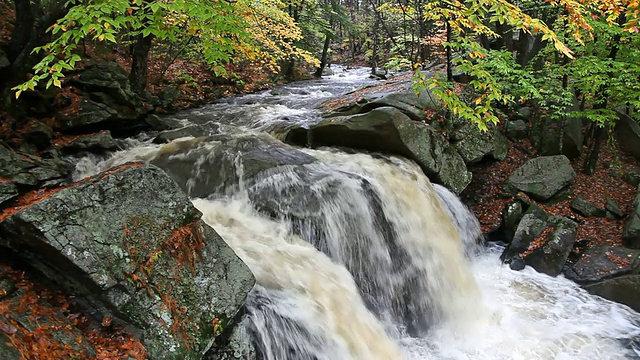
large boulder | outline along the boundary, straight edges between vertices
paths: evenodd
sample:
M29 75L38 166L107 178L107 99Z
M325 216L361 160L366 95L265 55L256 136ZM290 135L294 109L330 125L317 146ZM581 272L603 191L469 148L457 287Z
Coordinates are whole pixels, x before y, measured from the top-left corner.
M178 140L162 146L157 153L147 160L163 169L170 176L192 197L206 197L215 193L237 188L241 182L250 182L255 175L265 170L285 165L300 165L315 162L315 158L279 141L264 133L238 133L236 134L223 134L206 137Z
M79 109L77 113L71 112L62 117L59 122L60 130L69 133L85 133L103 130L110 130L115 136L128 135L150 126L144 119L149 110L143 106L139 96L133 89L129 81L127 72L114 62L102 62L90 67L78 77L69 81L70 84L82 90L85 95L79 103Z
M224 328L231 328L242 308L246 297L255 282L251 272L213 229L200 220L200 213L172 179L155 166L132 163L107 171L63 189L43 194L40 200L12 214L0 223L0 246L10 249L52 280L85 302L98 314L112 317L127 324L143 343L152 359L199 359L210 347L217 335L214 329L214 318Z
M37 156L21 152L15 152L0 145L0 177L4 180L11 180L12 185L31 187L42 184L44 182L63 182L65 178L69 175L70 169L66 163L57 159L44 159ZM12 190L5 190L12 193Z
M640 275L627 275L616 278L609 279L596 283L585 286L585 288L589 293L600 296L606 299L616 302L624 304L628 306L636 311L640 311Z
M380 107L363 114L329 118L307 128L299 126L290 129L284 141L294 144L305 146L340 146L377 152L389 153L404 156L415 161L432 180L442 184L458 195L471 181L471 174L467 170L463 159L441 134L432 127L412 120L398 109L391 107Z
M617 112L618 120L616 123L614 133L618 141L620 148L632 154L635 158L640 159L640 126L636 120L623 113Z
M577 223L565 217L550 215L536 205L531 205L525 214L519 224L512 241L502 255L503 262L510 264L512 268L518 269L525 265L530 265L537 271L552 276L556 276L560 274L573 247L577 233Z
M435 98L427 89L421 89L418 93L412 88L396 92L388 92L378 93L364 97L353 103L348 104L332 112L324 114L325 117L344 116L360 114L366 113L374 109L385 107L392 107L397 109L413 120L418 121L426 121L426 110L438 110L440 107Z
M622 236L625 246L636 249L640 249L640 186L639 186L637 195L633 202L633 210L629 216L626 220Z
M476 125L469 121L461 120L456 121L453 136L454 140L453 144L467 165L478 162L486 157L490 157L496 160L505 160L509 147L509 142L503 133L494 124L488 124L488 129L482 132Z
M512 191L517 190L524 192L537 200L544 201L549 199L556 195L573 181L576 175L567 157L562 154L557 156L544 156L528 160L524 165L514 171L507 180L507 189Z
M636 274L640 273L640 251L626 248L600 245L601 246L591 246L583 253L580 259L566 269L565 276L575 282L583 284L596 282L626 274Z
M575 158L580 156L582 150L584 138L582 127L582 120L579 118L566 117L565 119L559 119L555 117L547 115L543 115L534 120L530 130L530 135L533 144L540 154L547 156L554 155L564 155L570 158Z

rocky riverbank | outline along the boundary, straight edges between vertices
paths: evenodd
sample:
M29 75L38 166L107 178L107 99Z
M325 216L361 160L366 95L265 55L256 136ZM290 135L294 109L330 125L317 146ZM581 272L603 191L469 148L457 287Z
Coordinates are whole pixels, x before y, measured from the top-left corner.
M627 153L606 149L594 176L581 175L583 153L582 126L569 121L558 135L548 119L540 119L530 107L518 108L501 124L481 133L472 123L442 121L440 106L426 89L416 95L408 75L320 104L324 116L311 124L272 127L271 134L248 133L232 126L207 123L183 127L179 120L155 116L132 92L123 73L115 65L102 64L73 79L79 91L77 113L63 113L53 121L35 122L0 148L0 245L3 265L0 279L0 357L9 359L49 351L50 356L186 359L256 356L246 338L235 332L243 318L244 301L254 282L252 273L213 229L205 224L189 199L224 192L265 174L273 176L295 172L308 189L319 177L307 168L319 160L293 147L337 146L350 149L401 155L415 161L430 179L461 195L477 214L488 240L506 243L503 259L515 271L527 265L551 276L565 275L591 292L640 310L636 295L640 276L639 200L633 201L640 181L638 160L634 157L633 122L624 122L630 129L620 141ZM124 137L144 131L163 147L142 157L140 162L111 168L92 177L73 182L71 176L74 165L68 156L103 155L120 148ZM258 211L277 217L297 218L302 230L319 231L313 192L275 188L248 192ZM40 291L33 279L61 292ZM365 193L371 184L352 175ZM371 197L371 208L380 207L375 197ZM190 135L192 140L171 141ZM414 324L419 331L429 324ZM242 159L242 171L238 172L238 159ZM47 313L48 323L38 322ZM548 141L556 135L564 141Z

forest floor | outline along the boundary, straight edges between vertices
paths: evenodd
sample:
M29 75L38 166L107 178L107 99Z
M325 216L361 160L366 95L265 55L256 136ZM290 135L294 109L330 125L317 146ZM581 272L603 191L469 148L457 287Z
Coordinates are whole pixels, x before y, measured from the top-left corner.
M576 241L587 246L600 245L622 246L622 236L625 218L618 220L611 220L601 217L585 217L574 212L570 207L571 202L576 195L581 195L600 208L604 208L607 199L614 200L625 214L631 214L632 204L638 190L622 179L623 172L640 170L640 162L631 155L622 152L603 142L595 174L587 175L582 172L585 154L571 161L577 176L572 185L573 196L551 205L540 205L550 214L568 217L579 223L578 232ZM517 141L518 146L512 141L507 157L504 161L492 161L470 166L469 170L473 173L473 181L462 194L464 199L479 220L484 234L489 234L501 225L501 210L508 204L514 201L513 197L504 191L505 181L513 171L530 159L538 156L528 140Z

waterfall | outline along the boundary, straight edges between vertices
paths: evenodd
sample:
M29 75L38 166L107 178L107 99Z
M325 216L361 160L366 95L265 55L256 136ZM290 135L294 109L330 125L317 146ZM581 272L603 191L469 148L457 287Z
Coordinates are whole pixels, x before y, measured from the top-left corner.
M257 282L246 302L248 321L243 322L262 360L384 360L413 359L465 360L636 359L634 347L640 334L640 316L628 308L591 295L563 277L551 278L529 269L516 273L499 263L498 249L479 244L480 228L475 216L447 189L431 182L414 162L399 157L376 154L350 153L335 149L302 149L304 161L258 169L248 161L265 160L259 153L273 151L268 147L228 147L218 138L179 139L165 145L139 144L101 161L92 156L77 161L75 179L130 161L149 161L164 166L174 166L172 177L194 196L193 203L203 214L203 220L218 232L255 274ZM181 119L217 120L230 122L245 116L241 125L262 129L270 126L269 114L283 124L310 120L293 116L315 116L314 111L298 109L296 103L262 103L272 95L261 93L235 98L184 114ZM298 84L291 87L305 105L316 101L313 94L326 92L330 82L307 92ZM340 86L353 86L347 80ZM285 151L283 156L296 156Z

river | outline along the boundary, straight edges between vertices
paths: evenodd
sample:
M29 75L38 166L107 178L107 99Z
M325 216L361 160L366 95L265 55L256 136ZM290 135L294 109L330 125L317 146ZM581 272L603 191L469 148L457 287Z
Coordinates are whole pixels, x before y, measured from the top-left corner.
M242 177L242 155L237 156L235 166L241 180L231 191L193 199L204 220L216 230L252 270L258 282L247 301L248 320L244 323L262 358L272 360L297 359L366 359L489 359L498 360L559 359L636 359L635 341L640 335L640 315L624 306L591 295L563 277L552 278L528 268L516 273L499 261L500 247L479 245L480 231L477 221L455 195L439 185L433 185L413 162L397 157L377 154L347 153L333 148L301 150L319 161L270 173L245 184ZM243 132L264 132L279 126L311 123L320 116L314 106L324 100L370 84L367 69L337 69L336 74L319 80L289 84L267 91L221 100L213 104L171 116L184 124L212 122L240 127ZM118 163L134 160L149 160L167 151L169 145L154 145L144 138L128 141L130 147L107 158L85 158L78 162L75 178L81 178ZM256 196L267 196L279 206L293 209L302 204L304 214L294 218L269 216L257 206Z

